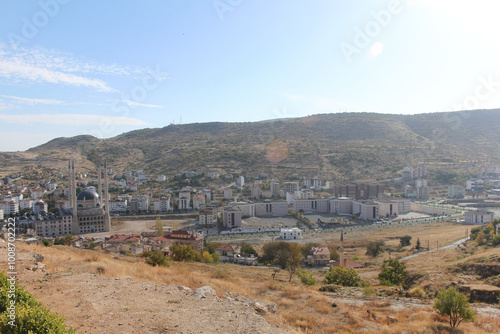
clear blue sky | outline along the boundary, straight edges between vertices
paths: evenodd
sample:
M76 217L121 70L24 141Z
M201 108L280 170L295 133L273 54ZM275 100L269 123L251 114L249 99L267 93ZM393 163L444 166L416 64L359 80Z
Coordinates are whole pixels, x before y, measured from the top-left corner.
M500 26L498 1L415 0L387 1L317 0L313 1L267 0L96 1L56 0L14 1L0 0L0 151L23 150L43 143L55 137L89 134L105 139L133 129L165 126L169 124L216 121L239 122L345 111L405 114L453 110L500 107Z

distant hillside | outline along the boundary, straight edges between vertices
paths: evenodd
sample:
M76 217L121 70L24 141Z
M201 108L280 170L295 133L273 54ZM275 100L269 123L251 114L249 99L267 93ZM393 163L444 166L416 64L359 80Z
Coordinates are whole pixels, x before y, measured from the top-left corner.
M254 175L264 172L286 177L296 173L300 175L320 175L326 178L341 180L383 178L390 177L408 164L425 163L432 167L466 171L475 171L483 165L500 163L500 110L478 110L474 111L407 115L395 115L368 113L348 113L313 115L308 117L247 123L199 123L180 125L171 125L161 128L132 131L110 139L100 140L91 136L79 136L71 138L58 138L27 151L33 162L55 164L72 156L80 157L80 164L91 167L93 163L106 160L116 169L143 169L149 174L161 173L168 174L192 170L207 170ZM4 166L15 162L4 155Z

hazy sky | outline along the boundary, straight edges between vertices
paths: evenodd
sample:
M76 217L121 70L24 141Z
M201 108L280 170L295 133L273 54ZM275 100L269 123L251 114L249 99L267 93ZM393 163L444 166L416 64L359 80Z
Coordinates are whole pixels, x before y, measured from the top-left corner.
M416 0L410 1L294 0L158 0L140 1L52 0L18 1L0 0L0 151L23 150L43 143L55 137L89 134L102 138L111 137L130 130L148 127L163 127L173 122L250 121L344 111L407 114L428 112L500 107L500 26L498 1Z

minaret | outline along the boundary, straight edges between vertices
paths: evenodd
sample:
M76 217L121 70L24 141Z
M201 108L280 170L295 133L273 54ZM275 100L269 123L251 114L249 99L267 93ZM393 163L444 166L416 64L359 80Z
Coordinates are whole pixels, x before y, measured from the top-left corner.
M341 245L339 250L340 256L339 260L340 266L342 266L346 267L346 261L344 251L344 243L343 245L344 239L344 235L343 230L341 231L341 235L340 242L341 240Z
M101 165L99 161L98 170L98 194L101 201L101 206L102 204L103 195L102 190L102 177L101 179L102 174Z
M109 210L109 203L108 182L108 173L107 162L105 162L104 175L104 181L105 211L104 224L104 228L106 232L111 231L111 222Z
M74 234L78 234L79 232L79 225L77 209L78 203L77 204L76 185L76 176L75 172L74 161L72 161L71 179L72 187L72 192L71 194L73 206L72 209L73 216L72 221L72 233Z
M72 196L73 192L72 186L71 169L71 160L69 160L68 163L68 185L69 189L68 194L69 201L69 205L72 209L74 207L73 202L73 198Z

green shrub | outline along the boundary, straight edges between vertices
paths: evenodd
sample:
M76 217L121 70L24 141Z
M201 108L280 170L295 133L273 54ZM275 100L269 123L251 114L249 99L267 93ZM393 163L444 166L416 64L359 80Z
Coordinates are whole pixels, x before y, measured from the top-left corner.
M323 284L335 284L350 287L360 287L363 281L357 272L353 269L347 269L343 266L339 266L334 268L330 268L327 273L323 282Z
M418 287L411 289L409 292L411 297L421 299L425 299L427 296L426 292L420 287Z
M493 239L492 237L492 244L496 246L499 245L500 245L500 234L496 235Z
M52 312L23 288L16 286L15 307L15 320L9 319L9 313L7 309L10 302L8 296L8 292L10 287L10 283L7 276L0 272L0 333L5 334L38 333L75 333L74 328L66 329L64 323L64 317Z
M142 254L143 257L145 257L145 262L150 265L154 267L155 266L163 266L167 267L171 265L170 264L168 260L162 252L151 251L147 251Z
M342 287L343 286L332 284L324 284L324 282L323 281L324 286L323 284L319 289L319 291L324 292L330 292L334 293L340 291L340 290Z
M380 241L371 241L367 247L366 255L369 255L373 257L377 257L380 254L384 252L386 248L385 243L383 240L378 240Z
M376 292L374 288L370 286L365 286L363 289L363 295L368 296L372 296L376 295Z
M298 277L300 278L302 283L306 285L311 286L316 284L316 281L311 272L307 270L303 269L298 269L297 272Z
M381 285L390 286L398 286L402 284L404 280L408 275L405 264L397 260L393 259L384 260L381 272L378 276Z

